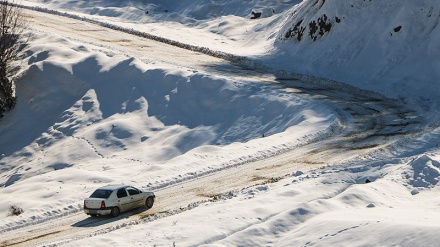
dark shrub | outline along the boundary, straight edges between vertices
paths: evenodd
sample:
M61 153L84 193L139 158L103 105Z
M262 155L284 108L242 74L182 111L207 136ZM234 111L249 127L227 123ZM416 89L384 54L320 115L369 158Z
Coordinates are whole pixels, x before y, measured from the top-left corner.
M9 216L15 216L13 215L17 216L23 213L24 211L23 209L15 205L12 205L9 210Z

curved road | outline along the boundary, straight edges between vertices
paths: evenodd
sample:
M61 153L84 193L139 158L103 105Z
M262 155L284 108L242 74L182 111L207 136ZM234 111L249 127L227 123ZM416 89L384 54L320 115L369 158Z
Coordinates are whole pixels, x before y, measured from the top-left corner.
M309 143L279 155L262 160L243 164L215 172L205 176L174 184L156 191L157 201L152 209L145 211L141 209L123 214L116 218L90 218L81 212L74 213L32 225L16 226L5 230L1 234L0 246L27 246L49 244L57 245L118 229L127 225L143 223L162 217L178 213L185 210L190 210L200 202L215 200L216 196L258 184L275 182L296 170L308 171L329 164L335 164L361 156L367 157L379 150L385 150L399 140L416 135L423 129L423 122L416 112L404 108L393 100L345 91L338 88L303 83L298 81L275 81L272 76L243 69L223 60L139 37L108 29L89 23L58 16L31 11L25 11L32 20L34 32L43 33L56 33L67 39L88 44L97 48L104 48L149 62L198 70L227 77L243 77L271 83L276 83L289 88L293 91L322 101L333 109L339 117L339 124L331 135L318 141Z

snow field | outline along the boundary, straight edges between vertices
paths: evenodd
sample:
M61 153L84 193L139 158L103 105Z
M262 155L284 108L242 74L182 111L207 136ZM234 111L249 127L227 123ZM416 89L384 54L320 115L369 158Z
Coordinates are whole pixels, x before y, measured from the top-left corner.
M81 245L180 246L204 245L209 246L421 246L438 246L438 179L440 172L438 145L438 104L439 4L435 0L411 1L265 1L202 1L150 1L146 4L139 1L35 1L23 3L50 9L57 8L56 13L81 19L84 14L114 28L153 34L167 42L175 41L191 49L196 48L211 55L234 59L249 67L276 73L278 77L296 78L315 83L317 77L329 78L317 81L345 91L368 89L399 100L419 111L427 122L425 135L408 134L389 149L382 149L340 164L327 164L323 167L291 171L292 175L280 181L230 192L214 202L203 201L185 208L129 223L123 222L96 232L52 244ZM37 36L23 54L25 75L18 86L19 105L2 122L0 129L0 193L5 203L0 204L0 229L7 230L62 218L80 211L83 197L102 184L122 182L156 190L230 167L272 156L330 135L337 126L340 115L325 105L287 92L280 86L256 83L249 78L216 77L199 68L190 70L163 65L158 66L104 47L98 47L50 34ZM305 35L302 41L283 38L286 32L301 20L307 25L325 14L332 20L332 30L313 41ZM7 216L9 208L13 204L26 210L21 216ZM261 11L263 19L249 20L251 11ZM359 88L349 87L331 80L343 82Z

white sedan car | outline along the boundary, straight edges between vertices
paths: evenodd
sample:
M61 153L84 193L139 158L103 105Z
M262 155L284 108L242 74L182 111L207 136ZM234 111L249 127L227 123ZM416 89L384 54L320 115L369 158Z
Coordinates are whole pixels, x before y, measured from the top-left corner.
M155 196L153 192L144 192L132 186L122 185L106 185L108 186L101 187L97 189L92 193L90 197L84 200L84 212L88 215L94 216L103 215L110 215L114 217L118 216L120 212L126 211L128 210L145 206L148 209L152 207L154 202Z

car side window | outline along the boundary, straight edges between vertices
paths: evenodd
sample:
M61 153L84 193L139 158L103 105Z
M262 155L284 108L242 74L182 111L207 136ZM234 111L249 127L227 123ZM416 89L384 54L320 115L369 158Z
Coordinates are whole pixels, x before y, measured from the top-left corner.
M129 194L131 195L135 195L140 193L137 189L133 188L131 188L131 187L127 189Z
M122 198L128 196L126 191L125 188L122 188L117 191L117 196L118 198Z

